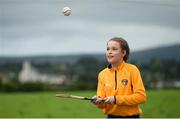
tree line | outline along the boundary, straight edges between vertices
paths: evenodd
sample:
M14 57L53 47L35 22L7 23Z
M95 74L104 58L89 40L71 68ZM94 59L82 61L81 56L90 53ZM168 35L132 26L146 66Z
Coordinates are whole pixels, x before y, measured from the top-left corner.
M66 79L64 83L60 85L44 83L40 82L27 82L23 83L19 82L18 75L18 74L22 68L22 63L8 63L0 64L0 92L4 92L26 91L27 92L38 91L71 90L95 90L97 86L97 77L99 72L106 67L108 63L105 61L100 61L97 59L93 57L84 57L86 58L81 58L74 63L63 63L59 62L59 63L46 62L46 63L32 62L33 67L35 67L41 72L51 74L62 74L66 76ZM174 60L162 60L154 59L149 62L144 64L136 64L136 61L132 61L132 63L137 65L141 72L142 78L146 88L148 89L151 88L157 88L156 84L160 81L164 81L162 82L169 81L180 81L180 74L179 76L180 68L180 61ZM173 89L173 86L169 87ZM167 87L162 87L165 88Z

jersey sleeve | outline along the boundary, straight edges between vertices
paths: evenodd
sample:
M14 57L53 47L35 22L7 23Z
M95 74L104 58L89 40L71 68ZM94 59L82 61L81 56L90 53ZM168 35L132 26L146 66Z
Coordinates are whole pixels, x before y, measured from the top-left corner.
M101 71L98 76L98 80L97 91L97 96L101 97L102 98L106 97L105 96L104 88L103 75Z
M98 80L97 91L97 96L103 98L105 98L104 85L103 79L103 75L101 71L98 76ZM98 108L99 108L103 109L106 108L106 104L102 103L97 103L99 104L96 104Z

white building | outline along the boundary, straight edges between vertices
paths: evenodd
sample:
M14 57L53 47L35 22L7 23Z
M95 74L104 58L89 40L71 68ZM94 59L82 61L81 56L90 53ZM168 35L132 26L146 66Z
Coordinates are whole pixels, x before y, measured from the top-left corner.
M24 82L38 82L36 81L52 84L62 84L65 80L65 76L63 75L55 75L43 74L39 72L34 68L32 67L30 62L28 61L24 61L26 62L23 62L22 70L20 71L19 76L19 81L23 83Z

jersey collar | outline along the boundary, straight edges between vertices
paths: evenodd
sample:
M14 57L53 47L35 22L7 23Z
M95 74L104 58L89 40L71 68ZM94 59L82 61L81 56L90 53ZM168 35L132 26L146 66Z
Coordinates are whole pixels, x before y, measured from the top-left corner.
M122 68L125 63L125 61L124 61L120 63L117 68L112 67L112 64L108 64L107 68L108 66L108 69L113 70L117 70L122 69Z

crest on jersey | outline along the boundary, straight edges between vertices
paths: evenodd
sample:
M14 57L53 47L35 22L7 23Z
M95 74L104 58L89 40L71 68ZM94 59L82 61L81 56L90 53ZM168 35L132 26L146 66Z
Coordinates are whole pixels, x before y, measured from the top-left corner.
M126 79L124 79L120 82L125 86L126 86L128 82L128 80Z

